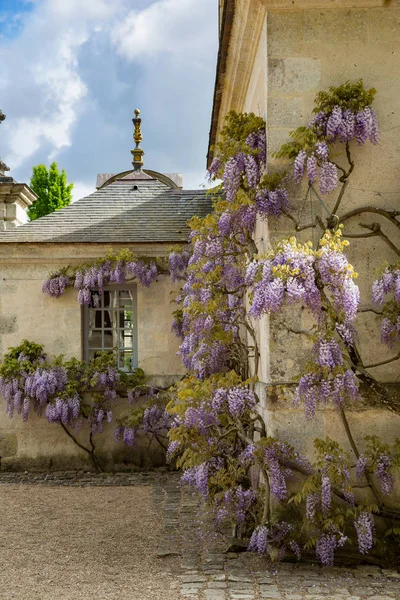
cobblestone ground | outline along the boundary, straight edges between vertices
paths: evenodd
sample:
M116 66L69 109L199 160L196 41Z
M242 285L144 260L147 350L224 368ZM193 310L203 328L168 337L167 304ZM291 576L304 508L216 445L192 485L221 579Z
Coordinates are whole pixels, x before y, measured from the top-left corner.
M94 475L69 473L46 475L22 474L0 474L0 484L15 484L59 486L133 486L132 495L136 495L134 486L151 485L152 507L158 517L163 517L163 535L157 539L158 546L154 551L154 578L159 578L164 572L164 593L158 596L154 592L160 582L156 582L152 592L125 591L112 597L121 600L189 599L198 600L265 600L400 600L400 573L373 566L362 566L355 568L338 568L322 569L317 565L281 564L277 567L258 557L247 553L225 552L227 542L214 534L209 520L199 507L198 495L188 488L180 489L178 477L174 474L151 474L147 477L141 474ZM84 598L103 599L101 594L89 594ZM0 600L8 600L8 596L0 595ZM140 514L131 516L140 520ZM20 600L18 595L10 597Z

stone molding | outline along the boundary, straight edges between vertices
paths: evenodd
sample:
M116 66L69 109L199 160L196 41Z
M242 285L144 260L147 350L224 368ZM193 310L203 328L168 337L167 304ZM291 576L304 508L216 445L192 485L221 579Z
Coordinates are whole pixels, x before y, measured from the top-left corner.
M24 222L21 218L23 211L33 204L37 197L30 187L25 184L12 181L10 182L4 182L0 183L0 231L3 231L13 229Z
M228 20L229 32L224 31L224 22L222 22L222 29L220 39L220 47L214 96L213 113L210 134L208 158L208 164L212 162L213 154L210 148L218 141L218 132L222 125L225 114L230 110L242 111L259 42L265 19L266 9L262 0L226 0L224 4L224 11L234 10L233 23Z
M360 9L363 8L379 8L384 7L391 8L400 6L400 0L260 0L267 10L292 10L315 9L323 9L354 8Z

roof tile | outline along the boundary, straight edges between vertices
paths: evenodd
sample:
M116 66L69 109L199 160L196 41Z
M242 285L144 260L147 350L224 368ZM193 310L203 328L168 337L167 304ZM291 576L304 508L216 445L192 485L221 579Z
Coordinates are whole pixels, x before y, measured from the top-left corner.
M98 190L92 194L46 216L8 231L0 232L0 243L83 243L87 242L110 243L161 242L182 242L187 240L189 231L187 221L194 215L203 216L211 211L211 199L204 190L192 191L171 188L157 180L144 180L124 183L119 181Z

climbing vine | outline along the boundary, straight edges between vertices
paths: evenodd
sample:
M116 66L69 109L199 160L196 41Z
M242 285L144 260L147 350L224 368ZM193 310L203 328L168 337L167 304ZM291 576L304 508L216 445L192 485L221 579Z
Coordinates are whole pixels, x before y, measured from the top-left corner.
M346 416L346 407L360 398L359 384L364 384L376 400L392 411L398 411L393 398L367 369L399 359L400 355L365 367L361 359L355 319L361 309L356 274L345 253L348 243L343 229L349 218L373 211L400 229L399 213L367 206L342 213L346 189L355 167L353 144L379 143L378 121L372 105L376 90L366 90L361 82L347 83L317 95L314 116L307 127L298 128L275 155L281 161L276 172L266 169L265 123L253 114L228 113L210 170L210 178L224 182L215 191L213 210L206 218L192 218L189 249L185 261L175 252L173 263L188 274L177 301L173 330L183 339L179 351L190 374L177 385L168 409L174 417L171 428L169 454L183 470L182 480L197 487L203 498L214 508L216 525L229 518L241 536L249 540L249 550L279 558L291 551L298 558L312 547L323 565L332 565L336 549L357 544L360 555L391 549L400 533L400 512L387 508L386 499L394 490L395 472L400 465L400 441L390 445L371 435L365 439L363 453L357 447ZM298 331L312 341L309 359L297 386L295 402L304 404L307 418L313 418L320 405L332 402L339 414L354 456L349 456L334 439L316 439L314 461L302 456L289 444L267 435L267 426L259 406L257 382L260 358L256 322L265 315L275 315L296 304L307 310L314 325L307 331ZM374 284L374 302L382 313L382 341L393 345L399 341L399 266L392 264ZM301 242L294 237L282 240L262 257L253 241L257 218L290 218L296 231L321 228L320 242ZM318 216L304 226L292 215L289 191L306 176L309 194L318 194L313 185L318 183L321 195L336 191L336 201L325 222ZM376 223L367 237L379 235L396 254L400 251ZM386 523L386 537L377 537L375 523L378 516Z
M116 441L122 440L129 446L134 446L136 434L142 433L155 437L164 446L161 437L165 431L168 419L159 390L148 385L144 372L139 368L130 373L117 369L115 356L111 353L103 353L87 363L76 359L66 360L61 356L50 360L45 353L42 345L24 340L19 346L9 349L0 365L0 393L6 401L6 411L11 419L17 413L26 422L32 412L45 417L48 422L59 425L70 438L79 448L87 453L96 471L103 469L95 449L95 435L103 432L105 423L118 423L115 433ZM144 396L148 399L130 414L126 411L126 416L121 416L116 406L118 400L125 399L131 405ZM81 441L83 433L87 439L85 443Z
M103 258L86 265L80 265L75 267L67 266L54 273L50 274L43 284L42 291L48 295L57 298L61 296L70 288L75 288L78 292L78 302L82 305L92 305L97 308L100 304L100 297L104 291L104 286L111 284L120 284L130 281L137 280L146 287L156 280L158 275L166 272L167 263L162 257L157 259L138 257L128 249L124 249L117 252L112 251Z

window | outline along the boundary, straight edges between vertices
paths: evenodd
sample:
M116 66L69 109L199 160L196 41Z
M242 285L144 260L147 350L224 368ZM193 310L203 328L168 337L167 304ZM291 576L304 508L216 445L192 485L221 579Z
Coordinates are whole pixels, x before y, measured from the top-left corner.
M100 298L99 306L95 308L84 306L83 311L83 338L84 359L88 361L105 351L116 351L118 368L128 371L131 371L138 366L137 339L137 314L136 285L127 287L120 286L106 287ZM93 296L97 295L94 290Z

